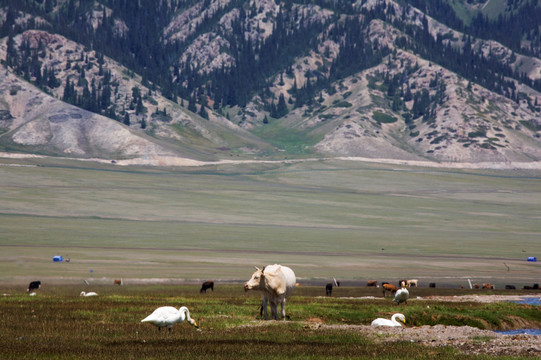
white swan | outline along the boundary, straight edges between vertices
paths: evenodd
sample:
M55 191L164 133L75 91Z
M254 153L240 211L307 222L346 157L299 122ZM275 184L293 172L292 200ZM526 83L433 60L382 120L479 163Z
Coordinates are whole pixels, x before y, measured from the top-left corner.
M95 296L99 295L95 292L88 292L82 291L80 294L80 296L88 297L89 296Z
M171 332L173 324L178 323L183 323L186 319L188 323L197 328L199 327L195 320L191 319L190 314L188 308L184 306L177 310L176 308L170 306L158 307L152 314L151 314L140 322L148 322L158 327L158 331L163 327L168 327L169 331Z
M382 318L378 318L372 321L371 326L383 326L396 327L400 327L403 325L396 320L398 319L401 321L405 324L406 320L404 315L400 313L395 313L391 318L391 320Z
M403 285L401 289L397 290L393 301L399 304L403 301L406 305L409 297L409 291L406 289L404 285Z

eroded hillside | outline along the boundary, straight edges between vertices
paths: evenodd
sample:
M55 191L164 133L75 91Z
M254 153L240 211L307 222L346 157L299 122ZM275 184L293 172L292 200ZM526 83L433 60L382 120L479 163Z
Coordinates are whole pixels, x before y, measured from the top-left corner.
M37 2L24 8L2 8L3 38L0 44L0 56L4 65L0 95L1 146L3 150L83 157L122 158L164 155L210 160L253 157L272 158L303 156L341 156L449 162L492 162L539 161L541 157L541 60L533 32L520 39L519 46L510 47L494 39L477 38L455 17L441 18L445 9L428 8L425 1L360 0L353 3L258 0L160 1L153 9L148 2L120 4L104 1L74 2L65 0L46 10ZM462 4L473 11L489 11L481 4ZM522 8L513 5L499 11L519 14ZM157 19L148 23L138 11L145 11ZM71 38L76 25L81 28L80 41ZM82 23L73 22L70 14L84 14ZM70 31L54 23L62 17ZM490 21L473 19L488 29ZM150 34L142 38L136 31Z

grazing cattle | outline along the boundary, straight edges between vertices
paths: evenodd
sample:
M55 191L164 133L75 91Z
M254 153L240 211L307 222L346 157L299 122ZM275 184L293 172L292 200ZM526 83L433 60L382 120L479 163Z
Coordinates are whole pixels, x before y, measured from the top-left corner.
M377 284L377 280L369 280L366 285L368 287L379 287L378 282Z
M118 286L122 285L122 279L114 279L114 280L113 284L116 285L120 285Z
M27 292L28 292L39 289L41 285L41 281L34 281L30 282L28 287Z
M326 296L332 296L333 283L329 283L327 284L326 285ZM335 284L338 288L340 286L340 282L335 279L334 280L334 286Z
M291 294L296 285L296 277L293 271L288 267L276 264L265 266L262 270L256 267L256 271L252 275L250 279L244 285L245 291L252 290L258 290L262 291L262 302L265 319L268 319L267 307L267 303L270 303L271 309L271 315L273 319L278 320L277 307L279 303L281 306L281 315L284 320L286 319L285 310L285 306L286 300Z
M514 290L517 288L513 285L505 285L505 289L508 290Z
M476 289L479 289L480 288L479 284L476 283L472 286Z
M429 283L429 288L436 288L436 283Z
M482 289L494 289L494 285L493 285L489 283L483 283L482 285Z
M536 290L539 289L539 284L538 283L534 283L532 289Z
M409 287L418 287L418 279L411 279L406 281L406 286Z
M386 292L389 292L391 295L395 294L398 289L395 285L387 283L382 283L383 293L383 297L387 296L386 295Z
M523 285L523 290L532 290L533 289L532 286L525 285L524 287Z
M333 284L331 283L327 283L326 286L326 296L332 296L332 294Z
M201 290L200 288L200 293L206 293L207 288L208 289L211 289L213 292L214 285L214 281L205 281L202 285Z

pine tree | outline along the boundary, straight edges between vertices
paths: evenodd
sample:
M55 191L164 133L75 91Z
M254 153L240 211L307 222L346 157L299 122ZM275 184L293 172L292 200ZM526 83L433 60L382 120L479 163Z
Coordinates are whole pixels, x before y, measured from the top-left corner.
M279 118L283 117L284 116L288 113L288 109L286 104L284 95L282 94L280 94L278 102L276 109L276 117Z
M14 40L11 34L10 35L7 40L6 61L6 65L9 67L15 67L17 64L17 57L18 53L15 44Z
M127 111L124 115L123 123L128 126L130 126L130 116L128 112Z
M201 105L199 113L199 115L205 119L209 120L208 111L207 113L206 109L204 105Z
M73 88L70 80L69 77L66 80L66 84L64 88L64 92L63 95L62 100L69 103L73 103L72 100L74 96L73 92L74 88Z

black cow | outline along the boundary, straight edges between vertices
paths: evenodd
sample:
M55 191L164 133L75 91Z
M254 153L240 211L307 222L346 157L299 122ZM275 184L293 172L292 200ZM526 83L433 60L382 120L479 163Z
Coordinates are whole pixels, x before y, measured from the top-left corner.
M429 283L429 288L436 288L436 283Z
M326 286L326 296L332 296L332 294L333 284L331 283L327 283Z
M513 285L505 285L505 289L510 290L514 290L517 288Z
M31 281L29 285L27 291L28 292L39 289L41 285L41 281Z
M210 288L213 292L214 284L214 282L212 281L205 281L202 285L201 290L200 288L200 293L206 293L206 290Z
M327 284L326 285L326 296L332 296L333 283L329 283ZM335 281L336 286L340 287L340 283L339 281Z

